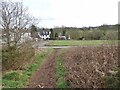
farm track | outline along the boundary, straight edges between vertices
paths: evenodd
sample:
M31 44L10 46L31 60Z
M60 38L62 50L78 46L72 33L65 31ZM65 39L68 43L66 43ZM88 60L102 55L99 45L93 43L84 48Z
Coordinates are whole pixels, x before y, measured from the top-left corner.
M34 75L30 78L28 88L55 88L56 87L57 79L57 73L56 75L57 71L56 72L57 68L57 65L56 60L59 55L59 49L55 49L55 50L44 63L38 70L38 71L35 72L35 74L32 74Z

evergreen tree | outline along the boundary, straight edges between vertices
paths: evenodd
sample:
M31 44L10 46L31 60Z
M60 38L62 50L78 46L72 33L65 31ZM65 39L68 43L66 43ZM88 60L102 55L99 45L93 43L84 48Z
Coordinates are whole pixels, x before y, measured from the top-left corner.
M38 37L37 30L36 26L34 25L32 25L31 28L31 37L36 38Z
M50 29L51 34L50 37L52 39L54 39L54 33L53 29Z

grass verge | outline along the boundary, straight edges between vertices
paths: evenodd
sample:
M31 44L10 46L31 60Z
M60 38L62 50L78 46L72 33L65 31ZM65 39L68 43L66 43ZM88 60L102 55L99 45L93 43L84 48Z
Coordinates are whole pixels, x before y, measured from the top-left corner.
M65 78L65 69L63 64L63 60L61 56L57 59L57 75L58 79L57 84L57 88L68 88L67 81L66 83L64 76Z
M3 83L2 81L3 87L4 88L22 88L26 87L26 86L28 83L29 77L32 76L33 73L38 69L40 69L38 68L42 65L49 55L53 50L54 49L49 49L46 51L42 51L42 53L40 53L40 54L36 56L36 62L30 65L27 70L23 71L13 71L8 73L3 76L3 81L2 79Z
M96 45L105 45L103 44L112 45L117 45L118 44L118 40L81 40L83 41L79 40L56 40L51 42L45 45L48 46L84 46L93 45L91 46Z

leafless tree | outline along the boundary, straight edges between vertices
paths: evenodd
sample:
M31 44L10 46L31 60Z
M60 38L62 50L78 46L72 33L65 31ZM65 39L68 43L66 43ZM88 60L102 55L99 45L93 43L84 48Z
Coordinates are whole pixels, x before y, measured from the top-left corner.
M3 28L3 33L6 39L5 40L7 44L7 46L9 46L10 48L11 44L16 46L20 39L22 34L26 32L27 29L26 29L29 25L33 24L34 21L35 23L35 19L29 15L28 10L28 9L23 6L23 2L14 2L8 1L10 2L5 1L1 1L0 4L0 24Z

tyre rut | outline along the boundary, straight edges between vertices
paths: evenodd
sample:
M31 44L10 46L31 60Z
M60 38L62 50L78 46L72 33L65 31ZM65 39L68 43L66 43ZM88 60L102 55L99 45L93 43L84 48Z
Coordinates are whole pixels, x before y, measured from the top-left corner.
M55 88L56 87L57 79L57 64L56 60L60 53L59 52L60 49L55 49L55 50L48 58L44 63L32 76L29 81L28 89L29 88Z

